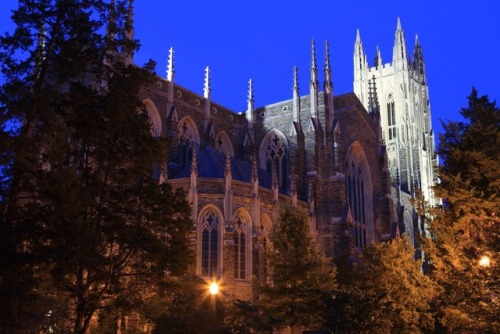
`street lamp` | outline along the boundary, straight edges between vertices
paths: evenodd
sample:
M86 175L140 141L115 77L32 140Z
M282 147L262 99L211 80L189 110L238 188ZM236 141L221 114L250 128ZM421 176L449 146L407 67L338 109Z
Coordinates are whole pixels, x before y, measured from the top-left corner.
M217 317L216 305L216 301L217 295L219 291L219 287L216 281L214 280L209 286L209 292L211 296L212 308L212 324L210 332L213 330L216 332Z
M491 262L489 257L485 255L481 257L479 261L479 265L484 268L488 267L490 266L490 262Z
M217 295L219 290L219 286L218 285L214 280L209 286L209 291L211 295Z

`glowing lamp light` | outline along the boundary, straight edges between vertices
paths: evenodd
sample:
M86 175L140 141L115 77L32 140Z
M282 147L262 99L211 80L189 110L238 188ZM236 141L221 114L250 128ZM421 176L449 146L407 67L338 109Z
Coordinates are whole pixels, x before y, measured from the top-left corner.
M482 267L489 267L490 265L490 259L489 257L485 255L484 257L483 255L479 261L479 265Z
M216 282L212 282L209 287L209 291L211 295L216 295L218 293L219 289L219 287L217 283Z

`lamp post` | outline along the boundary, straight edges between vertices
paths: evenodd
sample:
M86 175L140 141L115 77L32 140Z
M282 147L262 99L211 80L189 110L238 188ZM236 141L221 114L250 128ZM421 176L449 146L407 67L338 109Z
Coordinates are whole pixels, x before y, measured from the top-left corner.
M209 286L209 292L211 296L213 316L212 327L214 334L217 330L215 329L217 322L216 302L216 298L219 291L219 287L216 281L214 280Z
M491 262L490 258L486 255L485 255L481 257L479 261L479 265L484 268L490 267L490 262Z

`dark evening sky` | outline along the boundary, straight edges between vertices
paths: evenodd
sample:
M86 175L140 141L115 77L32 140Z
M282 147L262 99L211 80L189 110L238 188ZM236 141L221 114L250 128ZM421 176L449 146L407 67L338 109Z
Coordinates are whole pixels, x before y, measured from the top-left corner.
M135 0L135 36L141 41L141 48L134 58L137 65L143 65L150 57L157 62L156 71L161 77L165 77L168 48L173 47L175 51L175 82L202 95L205 66L211 67L212 100L238 112L246 110L247 83L250 78L254 80L255 105L260 106L292 98L292 68L298 66L301 96L308 94L311 40L315 39L319 73L323 71L325 39L329 42L335 94L353 91L353 54L356 29L359 29L369 63L373 63L376 46L380 47L383 64L391 62L397 17L400 17L406 38L407 49L412 52L416 33L423 48L430 94L431 111L435 130L441 132L438 119L459 119L459 109L466 106L472 86L476 87L481 95L486 94L494 101L500 99L500 1L494 0L469 1L465 0L432 1L428 0L400 1L266 0L238 1L219 0L203 1L199 0L171 1ZM13 26L9 18L18 1L2 0L0 6L0 32L11 31Z

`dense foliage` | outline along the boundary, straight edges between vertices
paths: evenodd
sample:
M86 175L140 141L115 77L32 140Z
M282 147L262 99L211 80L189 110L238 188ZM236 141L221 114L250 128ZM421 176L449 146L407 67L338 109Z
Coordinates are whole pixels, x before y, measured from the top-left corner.
M500 111L495 102L490 102L487 96L479 96L477 91L473 89L468 99L468 107L461 110L464 121L451 121L443 124L445 132L440 136L439 153L443 161L439 174L441 182L436 188L436 195L443 199L443 206L430 212L430 226L431 238L426 241L426 250L431 266L431 277L441 286L441 293L437 299L435 307L439 327L451 332L467 332L498 333L500 329L499 270L497 261L500 249L500 202L499 198L500 188ZM489 263L479 261L489 259Z
M258 299L256 303L236 302L237 311L233 316L234 325L240 333L245 333L251 330L257 330L257 332L271 332L275 330L281 330L286 327L296 330L302 327L309 328L321 328L327 310L325 301L332 296L336 285L335 280L335 270L325 257L321 255L318 245L313 241L307 214L301 210L284 204L280 210L279 223L272 229L269 240L270 244L266 253L268 279L257 287L258 293Z
M0 329L8 333L45 330L70 330L75 333L84 333L89 326L92 316L103 307L129 311L140 307L145 295L168 275L183 273L190 259L187 244L187 233L192 226L189 207L182 192L175 192L153 172L165 165L166 143L152 134L147 113L143 112L139 92L152 75L147 71L128 65L127 58L138 44L131 37L131 24L126 1L113 1L109 4L99 0L55 0L35 1L21 0L12 17L17 27L13 34L1 37L0 63L5 82L0 89L1 150L0 155L2 172L0 200Z

